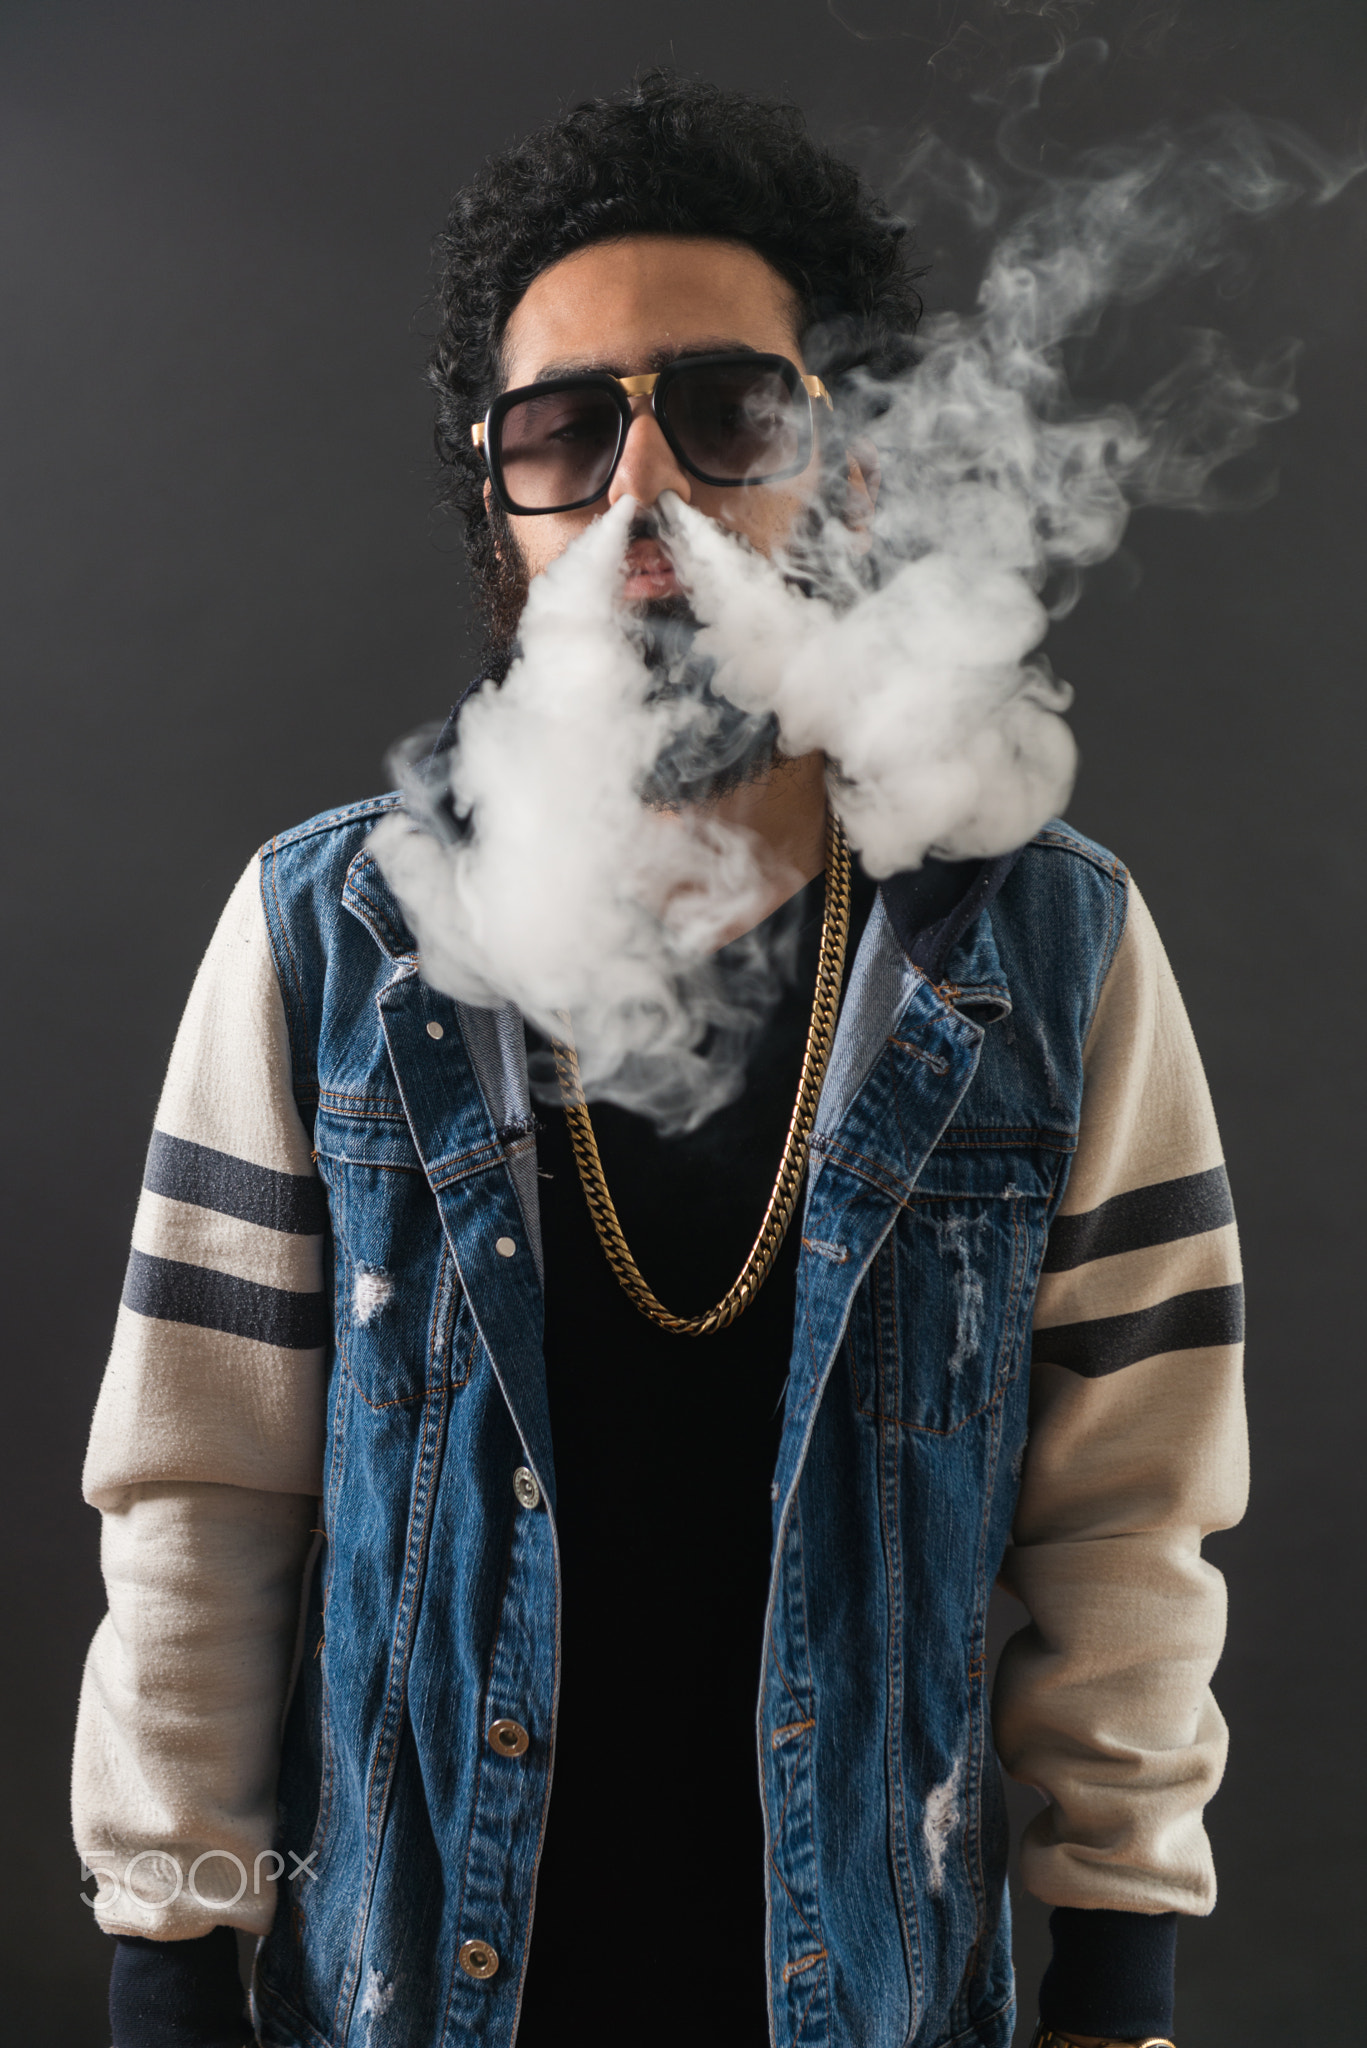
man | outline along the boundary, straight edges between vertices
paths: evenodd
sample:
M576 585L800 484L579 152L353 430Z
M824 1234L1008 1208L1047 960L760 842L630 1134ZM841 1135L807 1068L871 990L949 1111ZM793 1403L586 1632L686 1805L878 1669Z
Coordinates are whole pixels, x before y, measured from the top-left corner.
M235 891L192 993L156 1122L115 1349L94 1423L86 1492L103 1511L110 1612L91 1649L76 1749L76 1830L116 1952L113 2048L198 2048L242 2040L232 1928L258 1937L253 2024L266 2044L608 2041L1002 2045L1014 2024L999 1757L1046 1800L1021 1845L1024 1881L1055 1908L1040 2038L1138 2040L1170 2033L1176 1920L1214 1902L1201 1810L1222 1771L1224 1728L1207 1688L1222 1633L1222 1588L1198 1546L1243 1506L1237 1248L1216 1131L1182 1006L1147 912L1118 861L1056 822L1017 854L847 883L818 756L784 762L763 745L692 792L761 846L770 915L797 921L797 977L750 1049L744 1093L683 1139L603 1104L533 1104L527 1068L550 1055L515 1013L457 1005L423 980L412 934L366 843L392 796L325 815L270 842ZM877 478L822 404L860 368L904 368L916 301L896 227L788 109L655 76L622 100L579 109L490 165L452 209L434 366L439 432L490 624L489 678L506 674L528 585L614 503L635 501L622 598L642 618L686 616L686 598L652 512L670 491L771 554L823 500L861 528ZM783 360L781 416L803 465L755 484L732 449L706 462L690 427L757 355ZM998 1578L1030 1611L986 1695L986 1606ZM526 410L563 391L596 404L553 449ZM803 1207L780 1244L759 1228L810 1155Z

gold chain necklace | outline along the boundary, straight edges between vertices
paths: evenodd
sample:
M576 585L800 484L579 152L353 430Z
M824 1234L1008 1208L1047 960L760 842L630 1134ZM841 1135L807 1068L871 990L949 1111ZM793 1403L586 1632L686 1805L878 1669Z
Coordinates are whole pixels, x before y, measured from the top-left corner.
M607 1185L572 1041L553 1041L559 1087L580 1178L597 1236L615 1276L637 1309L659 1326L676 1334L706 1335L727 1327L750 1305L771 1268L791 1221L808 1161L811 1133L835 1033L850 918L850 853L843 829L833 812L827 815L826 892L816 984L799 1086L778 1172L758 1233L738 1277L721 1301L701 1315L683 1318L666 1309L648 1286L628 1247Z

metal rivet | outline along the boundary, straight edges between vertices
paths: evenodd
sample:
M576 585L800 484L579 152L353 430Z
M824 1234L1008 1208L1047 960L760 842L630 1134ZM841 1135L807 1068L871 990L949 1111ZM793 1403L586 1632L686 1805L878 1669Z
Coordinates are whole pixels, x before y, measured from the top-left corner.
M496 1240L495 1249L502 1258L510 1258L515 1255L517 1248L515 1241L509 1237L501 1236Z
M441 1040L444 1036L444 1028L441 1023L434 1020L428 1022L426 1026L427 1035L434 1040Z
M513 1476L513 1487L516 1499L524 1509L534 1509L539 1505L541 1497L539 1485L532 1471L524 1466L519 1466Z
M512 1719L501 1719L492 1723L488 1731L488 1739L492 1747L501 1754L513 1757L523 1755L529 1747L529 1736L525 1728Z
M458 1961L464 1972L473 1978L481 1980L491 1978L499 1969L499 1959L497 1953L489 1943L477 1940L464 1942L458 1953Z

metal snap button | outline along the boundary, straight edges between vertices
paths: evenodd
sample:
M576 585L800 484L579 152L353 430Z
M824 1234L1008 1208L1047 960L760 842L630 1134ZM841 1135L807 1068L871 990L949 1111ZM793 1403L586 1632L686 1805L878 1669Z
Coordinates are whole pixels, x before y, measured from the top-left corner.
M530 1738L525 1728L512 1719L501 1719L492 1723L488 1731L488 1739L492 1747L501 1754L509 1756L520 1756L528 1750Z
M490 1979L499 1969L499 1959L497 1953L489 1943L478 1940L470 1940L463 1944L458 1953L459 1964L466 1974L478 1980Z
M427 1035L434 1040L441 1040L444 1036L444 1027L438 1022L434 1020L428 1022L426 1026Z
M539 1505L541 1497L538 1483L532 1471L525 1466L519 1466L513 1476L513 1487L516 1499L524 1509L535 1509Z
M496 1240L495 1249L502 1258L510 1258L515 1255L517 1248L515 1241L509 1237L501 1236Z

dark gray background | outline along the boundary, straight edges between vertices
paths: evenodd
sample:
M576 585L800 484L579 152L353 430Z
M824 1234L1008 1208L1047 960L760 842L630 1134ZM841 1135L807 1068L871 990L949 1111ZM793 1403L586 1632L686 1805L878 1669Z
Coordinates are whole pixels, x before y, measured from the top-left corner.
M1027 49L985 0L839 0L847 29L820 0L593 0L593 6L457 0L8 1L0 18L7 848L13 933L7 947L6 1566L2 2034L31 2048L100 2048L107 1948L83 1902L65 1814L70 1729L83 1650L100 1612L96 1517L79 1503L79 1462L115 1308L150 1117L179 1008L222 901L255 845L275 829L380 787L387 743L445 708L473 660L458 559L432 519L420 329L427 249L451 191L491 150L585 92L614 89L651 58L801 99L822 134L891 162L927 102L952 127L964 85ZM1050 648L1076 689L1083 771L1070 816L1130 860L1165 932L1210 1068L1247 1244L1256 1492L1248 1524L1209 1546L1232 1584L1231 1640L1218 1688L1235 1736L1228 1780L1210 1814L1223 1893L1216 1917L1183 1932L1179 2021L1184 2048L1236 2048L1305 2035L1330 2048L1360 2040L1359 1830L1360 1536L1362 649L1367 623L1362 500L1367 179L1330 208L1292 214L1250 245L1253 265L1211 300L1241 346L1302 337L1301 412L1267 437L1281 490L1262 510L1210 519L1148 513ZM1076 117L1095 134L1118 133L1166 106L1190 114L1232 101L1298 120L1335 148L1359 138L1367 85L1367 11L1358 0L1224 7L1113 6L1111 28L1125 48ZM1043 1948L1042 1912L1025 1901L1017 1944L1027 2011ZM967 275L946 247L930 301L954 300ZM930 58L959 19L969 24L948 58Z

